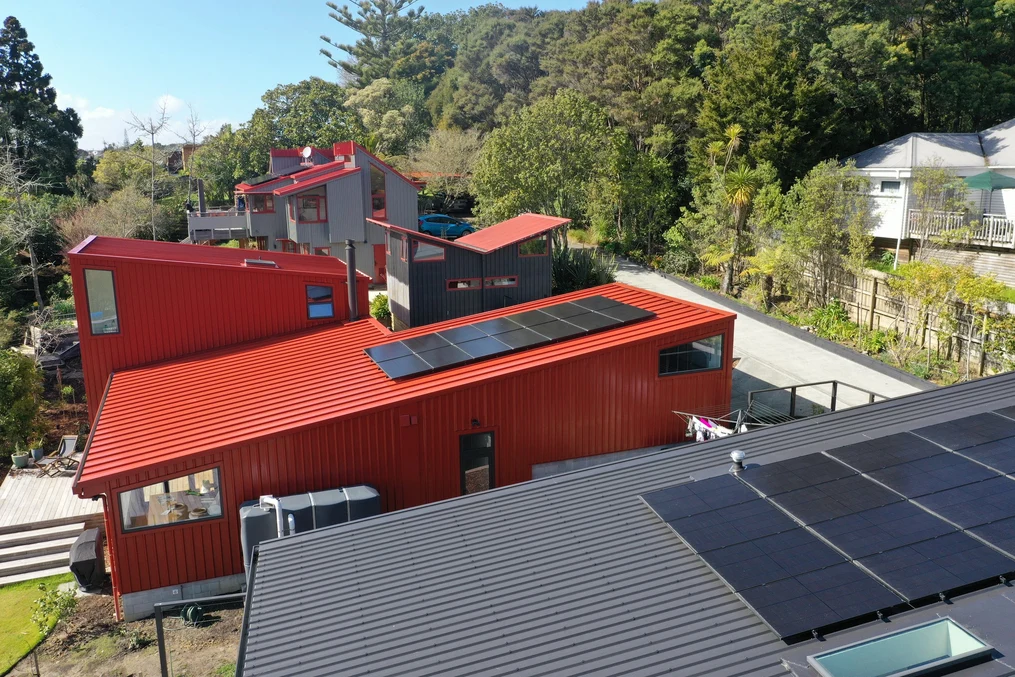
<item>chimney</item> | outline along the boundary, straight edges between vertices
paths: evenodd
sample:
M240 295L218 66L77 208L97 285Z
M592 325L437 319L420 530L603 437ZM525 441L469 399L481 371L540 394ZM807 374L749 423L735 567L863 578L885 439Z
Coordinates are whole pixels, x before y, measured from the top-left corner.
M353 321L358 319L358 300L357 285L356 256L354 242L352 239L346 239L346 248L347 278L349 320Z

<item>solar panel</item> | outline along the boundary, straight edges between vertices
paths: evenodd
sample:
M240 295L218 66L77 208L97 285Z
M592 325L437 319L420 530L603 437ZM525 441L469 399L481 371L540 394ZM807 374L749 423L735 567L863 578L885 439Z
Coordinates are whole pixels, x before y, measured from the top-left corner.
M678 485L645 494L642 498L662 520L666 522L758 499L757 494L730 475L723 475L717 477Z
M669 526L696 552L702 553L772 535L799 527L791 519L762 499L757 499L683 518L668 521Z
M957 450L994 441L1003 438L1015 436L1015 421L993 413L984 413L915 430L914 433L952 450Z
M858 560L862 565L908 600L916 600L959 588L984 582L1015 571L1015 560L1008 558L966 534L957 532L863 558Z
M739 472L739 478L766 496L772 496L856 474L855 471L840 463L821 454L810 454L751 468Z
M1008 518L968 530L969 532L1011 556L1015 557L1015 518Z
M776 495L770 499L805 525L809 525L878 507L902 500L898 495L859 475L855 475Z
M793 529L750 541L701 553L701 557L736 591L754 587L846 562L843 557L802 528Z
M1015 437L1010 437L975 446L961 449L960 454L992 468L1002 473L1010 474L1015 472Z
M407 378L461 365L469 362L585 335L591 332L608 329L655 316L651 312L601 296L594 296L574 302L565 302L539 309L526 311L447 329L365 349L366 354L392 379ZM611 314L599 313L597 309L604 310Z
M994 413L1010 418L1015 419L1015 406L1011 406L997 410Z
M907 433L901 433L829 450L826 454L861 472L869 472L902 463L944 453L944 449L928 441Z
M968 529L997 521L1015 517L1015 481L1002 476L983 481L927 495L914 499L919 505L964 529Z
M871 472L870 477L908 498L913 498L996 477L998 473L975 462L953 453L946 453L900 464Z
M813 528L820 536L850 557L859 558L922 541L956 531L955 527L908 502L899 502L815 524Z

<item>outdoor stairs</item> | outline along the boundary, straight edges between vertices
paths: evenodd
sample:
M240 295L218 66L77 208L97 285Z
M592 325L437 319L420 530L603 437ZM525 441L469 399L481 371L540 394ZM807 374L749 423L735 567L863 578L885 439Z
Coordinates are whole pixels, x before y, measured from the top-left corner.
M0 585L35 579L69 572L70 549L78 535L85 529L85 523L79 520L53 526L51 522L37 527L26 525L0 528Z

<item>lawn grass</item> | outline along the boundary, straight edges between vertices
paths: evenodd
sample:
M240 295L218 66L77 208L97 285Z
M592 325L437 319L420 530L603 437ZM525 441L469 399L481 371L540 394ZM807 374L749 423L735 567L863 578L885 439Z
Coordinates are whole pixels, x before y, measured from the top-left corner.
M41 596L38 586L41 582L49 586L55 586L74 580L70 573L11 584L0 587L0 664L0 676L5 674L45 638L31 620L35 600Z

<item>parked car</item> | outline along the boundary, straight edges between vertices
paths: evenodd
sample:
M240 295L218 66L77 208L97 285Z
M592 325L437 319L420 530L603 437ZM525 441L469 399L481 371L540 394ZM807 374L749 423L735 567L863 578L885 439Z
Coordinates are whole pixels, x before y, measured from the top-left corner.
M419 217L419 231L431 235L439 237L448 237L457 238L474 232L475 228L468 222L443 214L430 214Z

